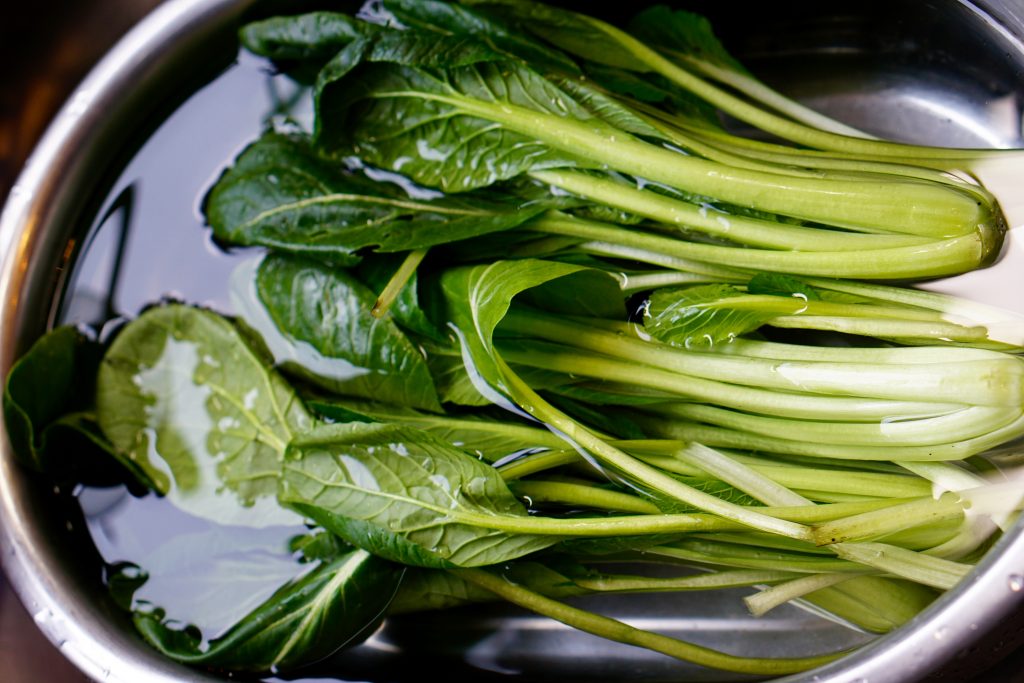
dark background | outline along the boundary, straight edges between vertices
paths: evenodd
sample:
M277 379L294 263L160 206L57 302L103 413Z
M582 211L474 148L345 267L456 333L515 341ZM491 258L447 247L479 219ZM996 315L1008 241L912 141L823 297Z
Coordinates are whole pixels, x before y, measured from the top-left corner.
M60 105L89 69L118 38L161 0L30 0L4 9L0 21L0 63L5 68L0 80L0 198L5 197L26 157ZM4 579L0 574L0 683L82 683L88 680L60 655L41 634ZM1018 651L986 674L974 679L974 683L1024 682L1024 651ZM956 674L945 679L955 681Z

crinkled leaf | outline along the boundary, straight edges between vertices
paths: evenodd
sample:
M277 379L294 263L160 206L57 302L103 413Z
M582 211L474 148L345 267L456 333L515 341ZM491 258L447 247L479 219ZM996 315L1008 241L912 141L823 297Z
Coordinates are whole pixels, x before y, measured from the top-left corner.
M376 318L371 313L377 296L346 271L294 256L271 255L264 258L253 275L249 264L236 271L236 304L242 318L259 333L277 363L286 371L335 393L374 399L436 411L441 411L436 391L423 355L409 340L390 317Z
M344 14L332 12L314 12L301 15L276 17L248 24L239 31L240 41L245 48L253 53L273 60L325 62L355 39L372 31L376 27Z
M279 494L280 500L349 542L379 556L408 565L429 567L478 566L503 562L547 547L561 540L557 537L499 531L484 526L495 517L525 518L529 515L492 467L429 434L410 427L379 424L353 423L323 427L296 439L290 447Z
M394 14L403 24L420 29L455 35L470 36L486 44L495 51L522 59L534 68L553 72L578 73L579 69L575 62L559 51L551 48L521 31L510 29L509 24L479 9L452 2L442 2L435 0L384 0L384 7Z
M231 323L209 311L177 305L149 309L120 332L103 359L97 380L97 415L103 431L121 457L135 464L151 479L155 488L186 512L227 524L254 526L296 523L296 515L279 507L275 497L282 455L293 434L309 429L311 418L292 388L253 351Z
M218 239L231 244L264 246L279 251L302 254L342 266L353 265L361 259L360 249L392 252L423 248L504 230L520 225L547 209L550 201L491 191L434 199L412 199L395 185L374 182L346 170L338 160L322 157L306 135L268 132L247 148L212 188L205 202L206 217Z
M205 645L196 629L171 627L161 619L161 612L137 613L134 622L149 642L168 657L191 664L249 672L285 672L321 659L369 634L380 621L401 580L403 569L361 550L353 550L320 565L296 581L287 584L223 635Z
M739 336L757 329L770 319L779 315L778 311L742 310L729 307L729 299L747 296L743 289L731 285L714 284L682 288L667 288L654 291L644 308L644 328L651 336L663 342L687 348L708 348L723 343L727 343Z
M404 425L430 434L460 449L479 456L490 463L517 452L540 449L556 449L565 447L565 441L545 429L507 420L501 421L472 413L458 416L426 414L407 407L357 401L347 401L336 399L320 399L307 402L310 408L327 417L341 421L351 421L351 416L362 416L364 421L372 421Z
M467 107L499 110L504 105L514 105L561 117L592 119L588 112L560 89L517 60L512 60L469 38L443 36L409 30L384 33L375 39L354 43L337 55L322 71L317 86L318 142L339 153L353 154L378 167L402 173L423 185L451 192L463 192L543 168L589 165L572 154L553 149L529 136L505 128L481 116L467 113Z
M704 16L682 10L675 10L663 5L658 5L649 8L638 14L629 24L629 31L647 45L703 61L745 74L746 70L736 59L731 56L714 34L711 24Z

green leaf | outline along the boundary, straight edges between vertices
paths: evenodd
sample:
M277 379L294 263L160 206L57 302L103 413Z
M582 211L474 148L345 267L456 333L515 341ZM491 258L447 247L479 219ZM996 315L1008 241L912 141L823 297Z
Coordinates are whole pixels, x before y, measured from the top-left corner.
M501 421L486 416L470 414L455 416L426 414L407 407L333 399L322 399L307 402L310 408L329 418L341 418L337 421L353 421L347 416L358 415L375 421L407 426L432 435L462 450L476 455L489 462L494 462L517 452L544 449L558 449L567 446L562 439L545 429L517 422Z
M346 271L301 258L271 254L263 258L253 276L250 264L236 271L236 305L246 323L258 332L281 368L286 372L335 393L379 400L439 412L441 408L424 356L389 317L377 318L370 314L377 296Z
M241 44L252 53L275 60L325 62L355 39L369 32L375 27L364 22L360 22L347 15L333 12L314 12L296 16L276 17L248 24L239 31Z
M322 70L317 89L318 142L337 153L356 155L374 166L402 173L420 184L450 192L462 192L509 179L528 171L546 168L589 165L573 154L556 149L466 110L466 106L498 111L506 104L576 120L594 120L590 114L563 91L517 60L511 60L471 39L397 30L346 48Z
M733 285L714 284L682 288L668 288L654 291L644 308L644 327L649 334L663 342L686 348L710 348L722 343L727 343L740 336L757 329L769 320L779 315L778 311L753 310L729 308L729 299L746 296L746 291Z
M205 645L195 628L173 628L163 621L162 611L135 613L135 623L146 639L164 654L178 661L237 671L281 673L317 661L368 635L379 623L401 580L403 569L360 550L353 550L321 564L301 578L282 587L274 595L221 636Z
M449 35L469 36L484 43L494 51L521 59L536 69L542 68L551 72L578 73L579 69L575 62L559 51L548 47L521 31L511 30L508 23L481 10L452 2L442 2L435 0L384 0L384 7L394 14L404 25Z
M640 71L648 70L645 64L636 58L632 52L618 43L599 25L580 14L538 2L526 0L461 0L466 4L487 9L514 23L521 30L531 32L543 38L562 50L600 64Z
M621 304L622 296L615 279L604 273L573 264L528 259L517 261L499 261L489 264L451 269L442 274L441 283L450 309L449 314L452 323L459 331L465 362L472 366L477 388L496 402L505 403L500 395L508 396L502 364L493 346L494 331L506 314L514 297L521 293L549 282L558 281L565 291L581 296L583 291L589 291L591 300L610 305Z
M184 511L226 524L253 526L296 523L296 515L278 506L275 496L284 448L294 434L309 429L311 418L292 388L255 353L228 321L210 312L177 304L148 310L121 331L102 360L97 381L97 414L103 431L121 457L135 464L152 480L155 489Z
M447 342L447 336L430 319L420 304L420 273L423 268L422 264L410 277L389 309L390 314L398 325L408 331L437 342ZM363 260L356 271L359 279L367 285L371 291L379 295L402 262L405 255L380 254Z
M36 341L26 354L13 365L6 380L3 397L4 422L15 456L22 465L54 477L70 478L77 482L100 484L114 482L121 478L111 457L113 449L100 432L93 410L95 379L103 348L74 328L68 326L54 329ZM124 463L135 476L145 482L145 477L128 463Z
M411 427L379 424L353 423L324 427L296 439L290 447L279 494L281 501L349 542L379 556L408 565L439 568L455 566L481 566L509 560L557 544L559 537L498 530L485 526L505 518L512 524L529 516L495 469L433 436Z
M790 297L795 296L811 301L823 300L825 293L797 278L783 274L771 273L758 273L751 278L747 285L747 291L751 294L763 294Z
M455 198L412 199L397 185L372 181L346 170L338 160L322 157L306 135L268 132L247 148L211 190L205 202L206 217L218 239L231 244L264 246L279 251L301 254L345 267L360 262L360 250L372 249L381 252L401 252L474 237L519 226L548 208L552 201L487 190Z
M655 47L720 66L744 74L748 73L742 65L730 55L715 35L709 21L703 16L682 10L675 10L663 5L658 5L649 8L638 14L630 23L628 27L629 31L648 46Z

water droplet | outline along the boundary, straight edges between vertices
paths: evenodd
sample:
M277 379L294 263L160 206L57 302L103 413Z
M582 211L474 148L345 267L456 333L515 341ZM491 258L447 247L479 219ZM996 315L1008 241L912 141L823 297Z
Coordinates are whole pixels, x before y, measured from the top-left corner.
M936 640L941 640L945 639L948 634L948 628L944 626L940 626L942 627L937 628L933 635Z
M1011 574L1008 578L1008 587L1013 592L1020 592L1024 587L1024 575L1018 574Z

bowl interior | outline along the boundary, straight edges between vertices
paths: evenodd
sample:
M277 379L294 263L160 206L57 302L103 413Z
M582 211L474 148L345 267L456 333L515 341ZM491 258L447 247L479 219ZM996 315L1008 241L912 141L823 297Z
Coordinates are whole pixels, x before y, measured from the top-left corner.
M148 41L162 41L144 77L119 82L110 107L58 160L70 169L58 183L52 175L33 197L48 196L57 207L38 214L33 230L38 234L13 327L5 330L5 353L22 348L50 322L89 324L107 333L151 303L170 298L233 312L231 273L253 256L245 251L226 252L212 242L199 212L203 195L230 160L268 124L289 119L309 125L309 102L300 89L250 56L237 59L233 31L250 2L170 2L165 10L193 8L177 33L152 29ZM792 3L751 8L745 3L692 3L692 8L709 14L727 45L755 73L769 83L839 119L879 135L920 143L990 147L1023 146L1024 48L1017 38L1023 26L1000 26L991 15L963 2ZM7 518L7 544L18 552L4 562L43 627L93 676L107 671L113 680L207 680L206 676L160 660L137 638L127 616L114 605L103 585L104 566L148 555L147 539L196 534L213 544L221 530L177 516L151 497L136 499L125 490L60 487L16 469L6 455L7 503L17 516ZM307 677L384 681L417 680L428 666L451 680L663 680L724 681L738 678L602 641L512 609L496 608L390 619L368 642L309 669ZM608 614L691 641L748 655L793 656L863 644L871 638L791 606L755 620L738 603L696 593L671 597L600 598L587 602ZM248 599L226 586L215 603L186 602L198 614L218 613L226 626L231 615L275 586L270 577L243 587ZM1003 291L1013 292L1021 269L1000 262ZM993 290L982 293L991 302L1021 308L1021 301ZM174 581L154 592L173 599ZM955 279L937 286L954 291L961 287ZM267 537L257 541L272 546L282 539ZM199 578L205 564L189 565Z

